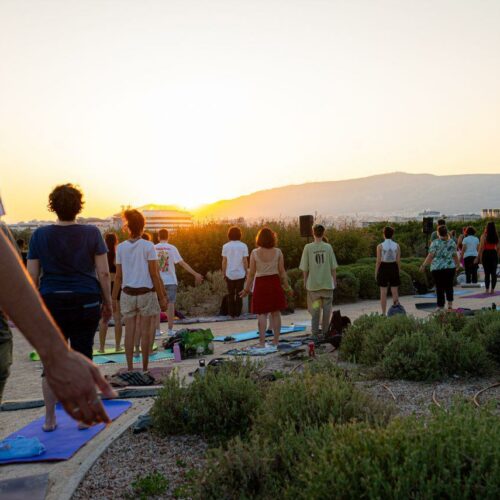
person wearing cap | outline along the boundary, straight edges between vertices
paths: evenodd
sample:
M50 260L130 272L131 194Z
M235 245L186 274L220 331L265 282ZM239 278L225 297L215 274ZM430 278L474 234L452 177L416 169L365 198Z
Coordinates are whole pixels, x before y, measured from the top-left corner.
M318 340L320 319L322 315L322 332L324 336L327 333L330 323L333 299L333 291L336 287L336 270L338 266L332 246L328 243L324 241L325 227L320 224L316 224L313 228L314 242L305 245L302 255L300 264L300 268L303 272L304 285L307 291L307 297L308 309L312 319L312 334L314 339Z

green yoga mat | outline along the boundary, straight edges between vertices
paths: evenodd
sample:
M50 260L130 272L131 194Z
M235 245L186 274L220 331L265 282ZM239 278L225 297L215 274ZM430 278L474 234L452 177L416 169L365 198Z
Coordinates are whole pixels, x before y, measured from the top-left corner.
M102 356L106 356L114 354L124 354L126 350L122 349L118 351L117 351L113 348L105 348L105 350L103 353L98 351L99 350L94 349L93 353L93 357ZM31 361L40 361L40 357L36 351L32 351L29 353L29 357ZM152 350L155 351L158 349L156 342L153 346Z

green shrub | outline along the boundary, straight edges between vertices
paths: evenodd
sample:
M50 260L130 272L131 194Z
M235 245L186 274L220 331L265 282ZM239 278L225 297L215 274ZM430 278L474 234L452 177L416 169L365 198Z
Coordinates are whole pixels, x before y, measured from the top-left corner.
M496 499L500 494L500 455L498 451L500 444L497 417L484 409L477 410L469 404L453 406L448 413L435 408L431 417L425 420L414 417L395 419L386 427L373 427L363 423L336 425L328 424L319 428L309 428L299 435L292 430L285 431L278 440L270 441L254 435L250 441L232 440L226 450L213 450L199 483L201 498L317 499L332 498L352 499L367 498L412 498L422 500L432 498Z
M181 387L179 379L173 376L168 379L160 392L152 410L152 415L155 428L163 435L181 434L185 433L201 435L210 440L219 441L238 434L245 434L249 429L252 416L259 408L262 398L262 383L254 376L255 368L249 363L238 362L223 365L216 370L208 369L204 377L196 377L188 387Z
M356 262L359 259L371 254L371 246L372 236L361 229L352 227L347 229L341 230L336 229L327 231L327 236L334 249L338 263L342 265Z
M295 268L287 270L287 274L290 285L292 289L298 280L303 278L303 271L302 271L298 268Z
M359 259L358 259L355 264L364 265L368 264L369 265L375 265L376 263L376 257L364 257Z
M303 278L298 279L293 288L294 296L294 306L301 308L307 308L307 292L305 288Z
M401 262L401 271L409 275L412 281L418 289L420 293L426 293L429 288L429 284L425 272L422 272L419 270L420 264L412 263L407 263Z
M381 316L382 320L375 324L365 337L361 351L358 356L358 362L369 365L375 365L381 360L384 354L384 350L389 343L396 337L403 335L411 334L417 331L420 325L420 320L408 315L397 315L390 317L385 317Z
M371 333L376 325L386 320L383 316L376 314L370 314L368 315L363 315L354 321L353 324L348 327L343 336L340 348L340 357L344 360L354 362L359 362L364 346L365 340Z
M427 499L433 498L494 499L500 495L500 455L498 451L500 435L497 431L496 417L485 411L479 411L466 404L451 409L449 413L437 410L428 422L414 417L395 420L385 429L372 429L358 425L339 428L331 427L311 435L309 449L315 453L296 468L297 475L285 490L284 498L316 499L331 498L332 492L342 492L341 498L351 499L366 498L404 498Z
M400 273L400 280L399 295L401 296L410 295L414 295L415 293L415 289L412 278L409 274L402 270Z
M355 302L358 300L360 284L358 280L353 273L345 270L337 270L337 287L334 293L334 301L336 304L351 303Z
M141 500L145 500L165 493L169 485L169 481L162 473L155 472L142 477L137 478L132 484L132 486L134 493L134 498Z
M413 334L405 334L398 337L394 337L390 343L386 346L383 352L383 358L381 361L381 368L383 376L393 379L422 380L433 380L439 377L440 373L439 360L438 354L434 350L429 336L421 331Z
M375 277L375 266L365 265L356 265L349 267L350 272L352 272L359 281L360 285L360 289L359 296L362 299L379 299L379 288L376 282Z
M311 373L307 370L303 373L294 375L275 383L270 386L260 411L256 414L253 425L254 432L266 438L277 439L286 427L298 433L309 427L315 427L328 422L342 423L352 421L363 421L378 422L387 420L389 413L386 407L373 400L366 394L359 391L340 374L335 378L328 372Z

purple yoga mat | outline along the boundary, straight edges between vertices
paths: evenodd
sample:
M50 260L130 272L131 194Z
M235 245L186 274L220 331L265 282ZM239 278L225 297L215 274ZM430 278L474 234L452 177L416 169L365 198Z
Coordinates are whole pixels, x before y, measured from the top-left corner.
M45 432L41 429L44 422L44 417L37 419L18 431L7 437L12 438L20 435L29 438L37 437L44 445L46 450L43 454L33 457L8 460L0 460L0 465L16 463L52 461L60 461L69 459L83 446L105 428L105 424L96 425L84 430L79 430L77 422L70 418L59 404L56 409L56 416L58 425L55 431L51 432ZM115 420L133 404L129 401L121 400L102 400L105 408L111 420Z
M495 294L483 293L479 293L471 295L469 295L462 297L464 298L471 299L469 298L476 299L485 299L493 297L500 296L500 292L497 291L493 293Z

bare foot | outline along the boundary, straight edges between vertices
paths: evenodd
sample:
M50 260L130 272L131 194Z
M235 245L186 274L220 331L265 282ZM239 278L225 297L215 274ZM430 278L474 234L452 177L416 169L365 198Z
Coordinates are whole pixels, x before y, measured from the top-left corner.
M51 418L46 418L44 425L42 426L42 430L45 432L53 432L57 427L57 423L55 417L55 416Z
M81 422L79 422L78 425L78 430L86 430L86 429L90 428L90 426Z

